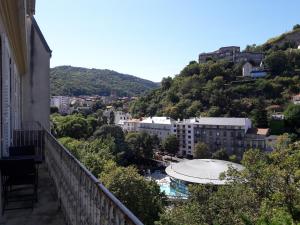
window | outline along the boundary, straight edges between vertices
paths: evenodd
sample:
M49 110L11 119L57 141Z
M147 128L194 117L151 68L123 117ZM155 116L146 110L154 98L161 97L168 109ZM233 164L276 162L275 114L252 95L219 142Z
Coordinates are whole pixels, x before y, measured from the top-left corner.
M209 136L212 136L212 131L209 131Z
M191 149L191 146L188 146L188 149Z
M188 133L191 133L190 129L189 131L188 129Z
M191 128L191 125L188 125L188 128Z
M223 133L224 138L225 137L227 136L227 132L225 130Z
M189 134L188 138L191 139L191 136Z

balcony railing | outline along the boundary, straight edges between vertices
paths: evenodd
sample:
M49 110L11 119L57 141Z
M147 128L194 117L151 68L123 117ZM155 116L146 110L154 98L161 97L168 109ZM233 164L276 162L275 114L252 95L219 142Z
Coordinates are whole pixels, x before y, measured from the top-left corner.
M35 142L35 146L44 146L42 154L45 156L45 162L49 173L56 189L60 207L64 215L67 224L78 225L142 225L143 223L128 209L89 171L63 146L58 141L51 133L41 128L39 129L29 130L27 129L15 131L20 136L14 136L18 139L14 141L23 140L23 144L37 140L36 136L32 135L33 133L42 135L42 138L38 138L39 142Z

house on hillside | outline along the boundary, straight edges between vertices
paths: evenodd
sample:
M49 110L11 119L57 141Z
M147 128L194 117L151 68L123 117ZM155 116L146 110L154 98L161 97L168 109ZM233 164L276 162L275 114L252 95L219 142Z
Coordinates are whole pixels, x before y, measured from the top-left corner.
M300 104L300 94L298 94L294 96L293 95L292 100L293 104Z
M265 77L267 74L267 70L264 68L262 63L261 62L259 66L254 65L254 63L248 61L243 64L242 71L243 77L249 77L256 78Z

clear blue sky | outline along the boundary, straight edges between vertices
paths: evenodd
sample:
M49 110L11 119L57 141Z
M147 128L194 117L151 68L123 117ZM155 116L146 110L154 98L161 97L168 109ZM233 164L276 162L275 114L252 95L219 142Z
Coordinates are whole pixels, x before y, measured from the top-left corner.
M178 74L182 68L192 60L197 60L197 56L201 52L213 51L222 46L231 45L237 45L243 48L248 44L255 43L259 44L274 36L291 29L293 25L300 22L300 0L253 0L249 1L239 0L36 0L36 18L45 37L53 52L50 66L66 65L115 70L119 72L130 74L154 81L161 81L162 77Z

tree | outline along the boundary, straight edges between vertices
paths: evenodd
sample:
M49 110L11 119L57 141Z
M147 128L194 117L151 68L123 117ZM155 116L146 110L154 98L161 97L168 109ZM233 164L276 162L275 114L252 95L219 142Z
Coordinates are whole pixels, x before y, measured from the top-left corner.
M50 108L50 112L51 114L58 113L59 112L58 107L54 106L51 106Z
M138 173L137 169L131 166L127 167L118 167L115 163L111 161L105 165L102 173L101 174L100 179L106 187L140 219L142 220L144 224L149 225L154 224L154 221L158 220L160 214L163 210L165 203L165 198L164 194L160 192L159 186L157 185L155 181L148 181Z
M212 158L215 159L223 160L228 161L229 159L229 157L226 151L227 150L221 149L217 151L212 154Z
M95 102L92 104L92 111L95 112L100 109L101 109L101 110L105 108L105 106L101 100L99 100Z
M266 109L264 100L261 98L259 98L255 106L255 108L252 112L253 116L253 122L255 126L260 128L264 128L268 127L268 122L267 111Z
M115 116L114 112L112 110L109 115L109 124L114 124Z
M166 140L163 140L162 145L163 150L171 154L176 154L179 150L179 142L176 136L177 135L172 134L168 136L164 139Z
M272 74L275 75L281 75L285 70L288 63L286 54L285 53L285 52L278 50L280 51L275 51L271 53L267 56L266 55L265 61L266 65L270 68Z
M88 122L81 114L77 114L65 116L61 116L57 114L53 114L55 115L52 118L52 120L55 125L56 132L59 137L70 137L78 139L82 138L86 138L90 136L93 130L93 129Z
M300 24L297 24L293 26L293 30L299 29L300 28Z
M292 132L294 132L298 133L299 136L300 132L300 105L296 105L292 104L287 107L287 108L284 112L285 120L288 126Z
M168 90L171 86L172 82L172 78L170 77L165 77L167 78L164 77L161 82L161 86L163 90Z
M153 157L154 139L148 134L144 132L137 132L135 133L131 132L126 135L125 140L131 152L131 154L132 158L135 163L139 163L141 159L150 159Z
M194 158L199 159L204 159L202 158L206 159L211 157L211 152L209 150L208 146L203 142L199 142L195 145L194 152Z
M112 154L117 157L117 162L123 165L127 164L127 148L123 131L121 127L114 125L104 125L102 126L96 130L93 135L95 138L106 139L112 138L113 142L114 142L115 146L112 150Z

